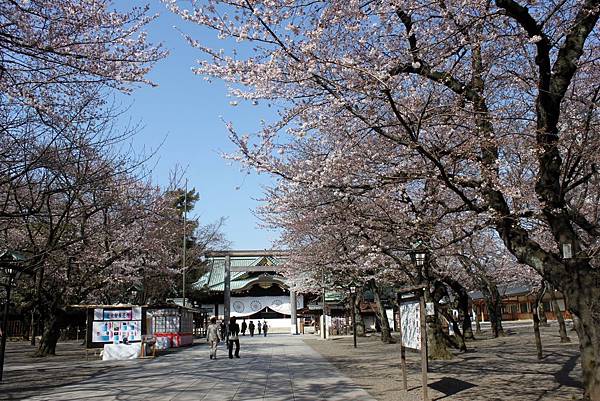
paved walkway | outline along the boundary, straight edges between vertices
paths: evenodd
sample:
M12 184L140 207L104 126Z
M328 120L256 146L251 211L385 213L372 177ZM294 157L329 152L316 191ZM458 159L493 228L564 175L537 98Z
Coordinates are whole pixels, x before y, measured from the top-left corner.
M219 360L209 360L207 347L203 345L186 349L151 360L135 360L125 365L121 363L112 370L104 372L78 383L56 388L25 399L33 401L68 400L121 400L226 401L251 401L255 400L274 401L292 400L375 401L371 396L336 369L319 354L303 342L300 336L275 335L267 337L241 337L241 359L228 359L224 346L220 347Z

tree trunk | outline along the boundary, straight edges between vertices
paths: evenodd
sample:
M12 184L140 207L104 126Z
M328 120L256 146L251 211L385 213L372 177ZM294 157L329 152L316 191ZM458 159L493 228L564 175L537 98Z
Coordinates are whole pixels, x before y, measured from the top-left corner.
M459 312L459 320L462 321L462 335L464 339L474 339L472 327L471 318L469 311L469 296L467 291L458 281L453 279L449 277L445 277L443 281L447 283L455 294L457 302L457 308ZM456 329L455 327L452 328Z
M438 360L445 360L452 359L452 355L448 349L446 336L443 330L441 322L439 318L437 302L432 297L428 287L424 292L426 303L432 302L434 306L434 316L426 316L427 328L428 353L429 359Z
M29 329L30 341L30 345L35 346L36 344L36 337L37 333L36 332L36 327L37 323L35 313L35 307L34 307L31 312L30 331Z
M379 287L373 278L370 282L370 286L373 291L374 295L374 299L377 307L377 315L380 320L381 330L381 341L385 343L394 343L394 340L391 335L391 332L385 309L381 300L381 291Z
M535 298L533 306L533 314L532 312L533 320L533 326L534 330L535 342L537 354L537 359L540 360L543 358L543 353L541 337L539 326L540 322L539 316L540 308L545 290L544 284L542 281L542 286L540 290L535 294Z
M594 271L578 277L579 280L569 283L565 287L569 310L577 316L574 322L579 339L583 375L584 391L584 401L600 401L600 279L600 271Z
M555 294L554 289L550 284L549 289L549 293L551 298L552 306L558 322L559 326L559 334L561 339L561 343L567 343L571 341L567 334L566 326L564 318L557 301Z
M573 314L572 315L572 321L573 325L571 329L571 331L577 331L577 322L578 318Z
M541 338L539 326L539 320L538 313L534 312L533 315L533 324L535 340L537 355L537 359L541 360L543 358L543 354ZM534 311L537 311L537 305L535 309L534 307Z
M59 339L60 335L60 330L57 313L52 313L44 326L44 331L40 340L39 346L34 356L40 357L44 357L50 355L55 355L56 345Z
M502 308L501 297L496 285L494 283L488 282L483 286L482 291L488 311L492 333L495 338L505 335L502 325Z
M359 296L355 297L355 306L354 311L355 309L356 328L357 336L364 337L366 332L364 320L360 311L360 306L362 298L362 296Z
M538 308L538 314L540 325L547 327L549 326L547 319L546 312L544 305L543 300L540 300Z
M38 320L39 310L38 306L40 302L40 295L45 271L44 266L41 266L39 270L35 274L35 290L33 300L33 304L31 314L30 341L30 345L35 346L36 344L36 331L38 324Z
M472 322L468 307L467 308L466 313L464 313L462 324L464 338L470 340L474 340L475 338L472 327Z
M477 335L481 335L482 334L480 322L480 314L479 307L475 305L473 305L472 308L473 308L475 312L476 326L476 333Z
M452 325L455 336L454 336L457 342L458 347L461 352L466 352L467 350L464 333L462 333L460 328L458 324L454 319L450 319L449 321ZM472 330L471 333L472 335Z

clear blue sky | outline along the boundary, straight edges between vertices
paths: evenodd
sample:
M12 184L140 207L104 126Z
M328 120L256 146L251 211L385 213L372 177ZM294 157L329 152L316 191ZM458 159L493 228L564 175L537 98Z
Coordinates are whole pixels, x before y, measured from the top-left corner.
M260 119L272 120L274 110L248 106L231 107L225 84L219 81L207 82L201 77L192 73L191 69L201 55L198 50L191 48L174 26L211 45L225 47L225 43L219 41L212 35L170 13L159 1L155 0L151 2L152 11L161 14L147 29L151 41L163 43L170 52L169 57L157 64L149 76L159 87L141 87L123 99L123 103L130 106L124 118L143 124L141 130L134 140L135 147L139 150L145 147L146 152L161 146L154 161L153 176L155 182L162 186L167 185L170 171L177 165L187 169L188 185L195 188L201 194L194 213L205 223L214 221L223 216L228 219L224 230L234 249L261 249L271 247L271 242L278 234L258 228L258 221L251 212L259 204L258 199L262 197L262 187L272 181L268 176L242 173L239 166L222 158L221 153L234 151L235 147L230 141L223 120L233 122L235 127L244 132L255 131L259 125Z

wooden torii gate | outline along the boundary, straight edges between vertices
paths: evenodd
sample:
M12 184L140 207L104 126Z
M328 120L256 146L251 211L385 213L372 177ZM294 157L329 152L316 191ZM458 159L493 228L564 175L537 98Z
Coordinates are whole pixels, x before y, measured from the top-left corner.
M224 257L225 261L224 282L224 318L225 322L229 322L231 313L230 309L231 297L231 272L269 272L273 270L273 266L253 266L231 267L231 257L285 257L289 255L289 251L277 250L222 250L220 251L208 251L203 254L208 259L216 257ZM290 330L291 334L298 334L297 319L297 292L290 288L290 307L291 311L290 322ZM226 337L228 334L228 324L226 324Z

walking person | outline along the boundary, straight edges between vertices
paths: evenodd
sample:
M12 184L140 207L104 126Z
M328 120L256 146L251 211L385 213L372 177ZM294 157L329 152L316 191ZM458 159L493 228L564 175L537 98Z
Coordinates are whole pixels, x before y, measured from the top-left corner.
M220 326L216 322L216 317L211 317L210 322L207 328L207 342L209 343L210 351L210 359L217 359L217 347L222 338L220 334Z
M254 321L250 321L248 328L250 333L251 338L252 337L254 336L255 326L253 322Z
M225 321L221 320L219 326L220 330L220 334L222 339L225 338L226 335L225 330L226 327L224 322Z
M229 336L228 340L229 356L230 360L234 357L233 353L233 349L234 343L236 347L235 352L235 358L240 358L239 355L240 344L239 341L239 335L240 329L239 324L236 323L236 318L231 316L229 326Z
M257 325L258 333L259 337L261 333L262 325L260 321L259 321Z
M264 335L265 338L267 335L268 330L269 326L268 327L267 323L265 319L263 322L262 328Z
M243 336L245 336L246 328L247 330L247 325L244 317L243 320L243 321L241 325L241 332Z

